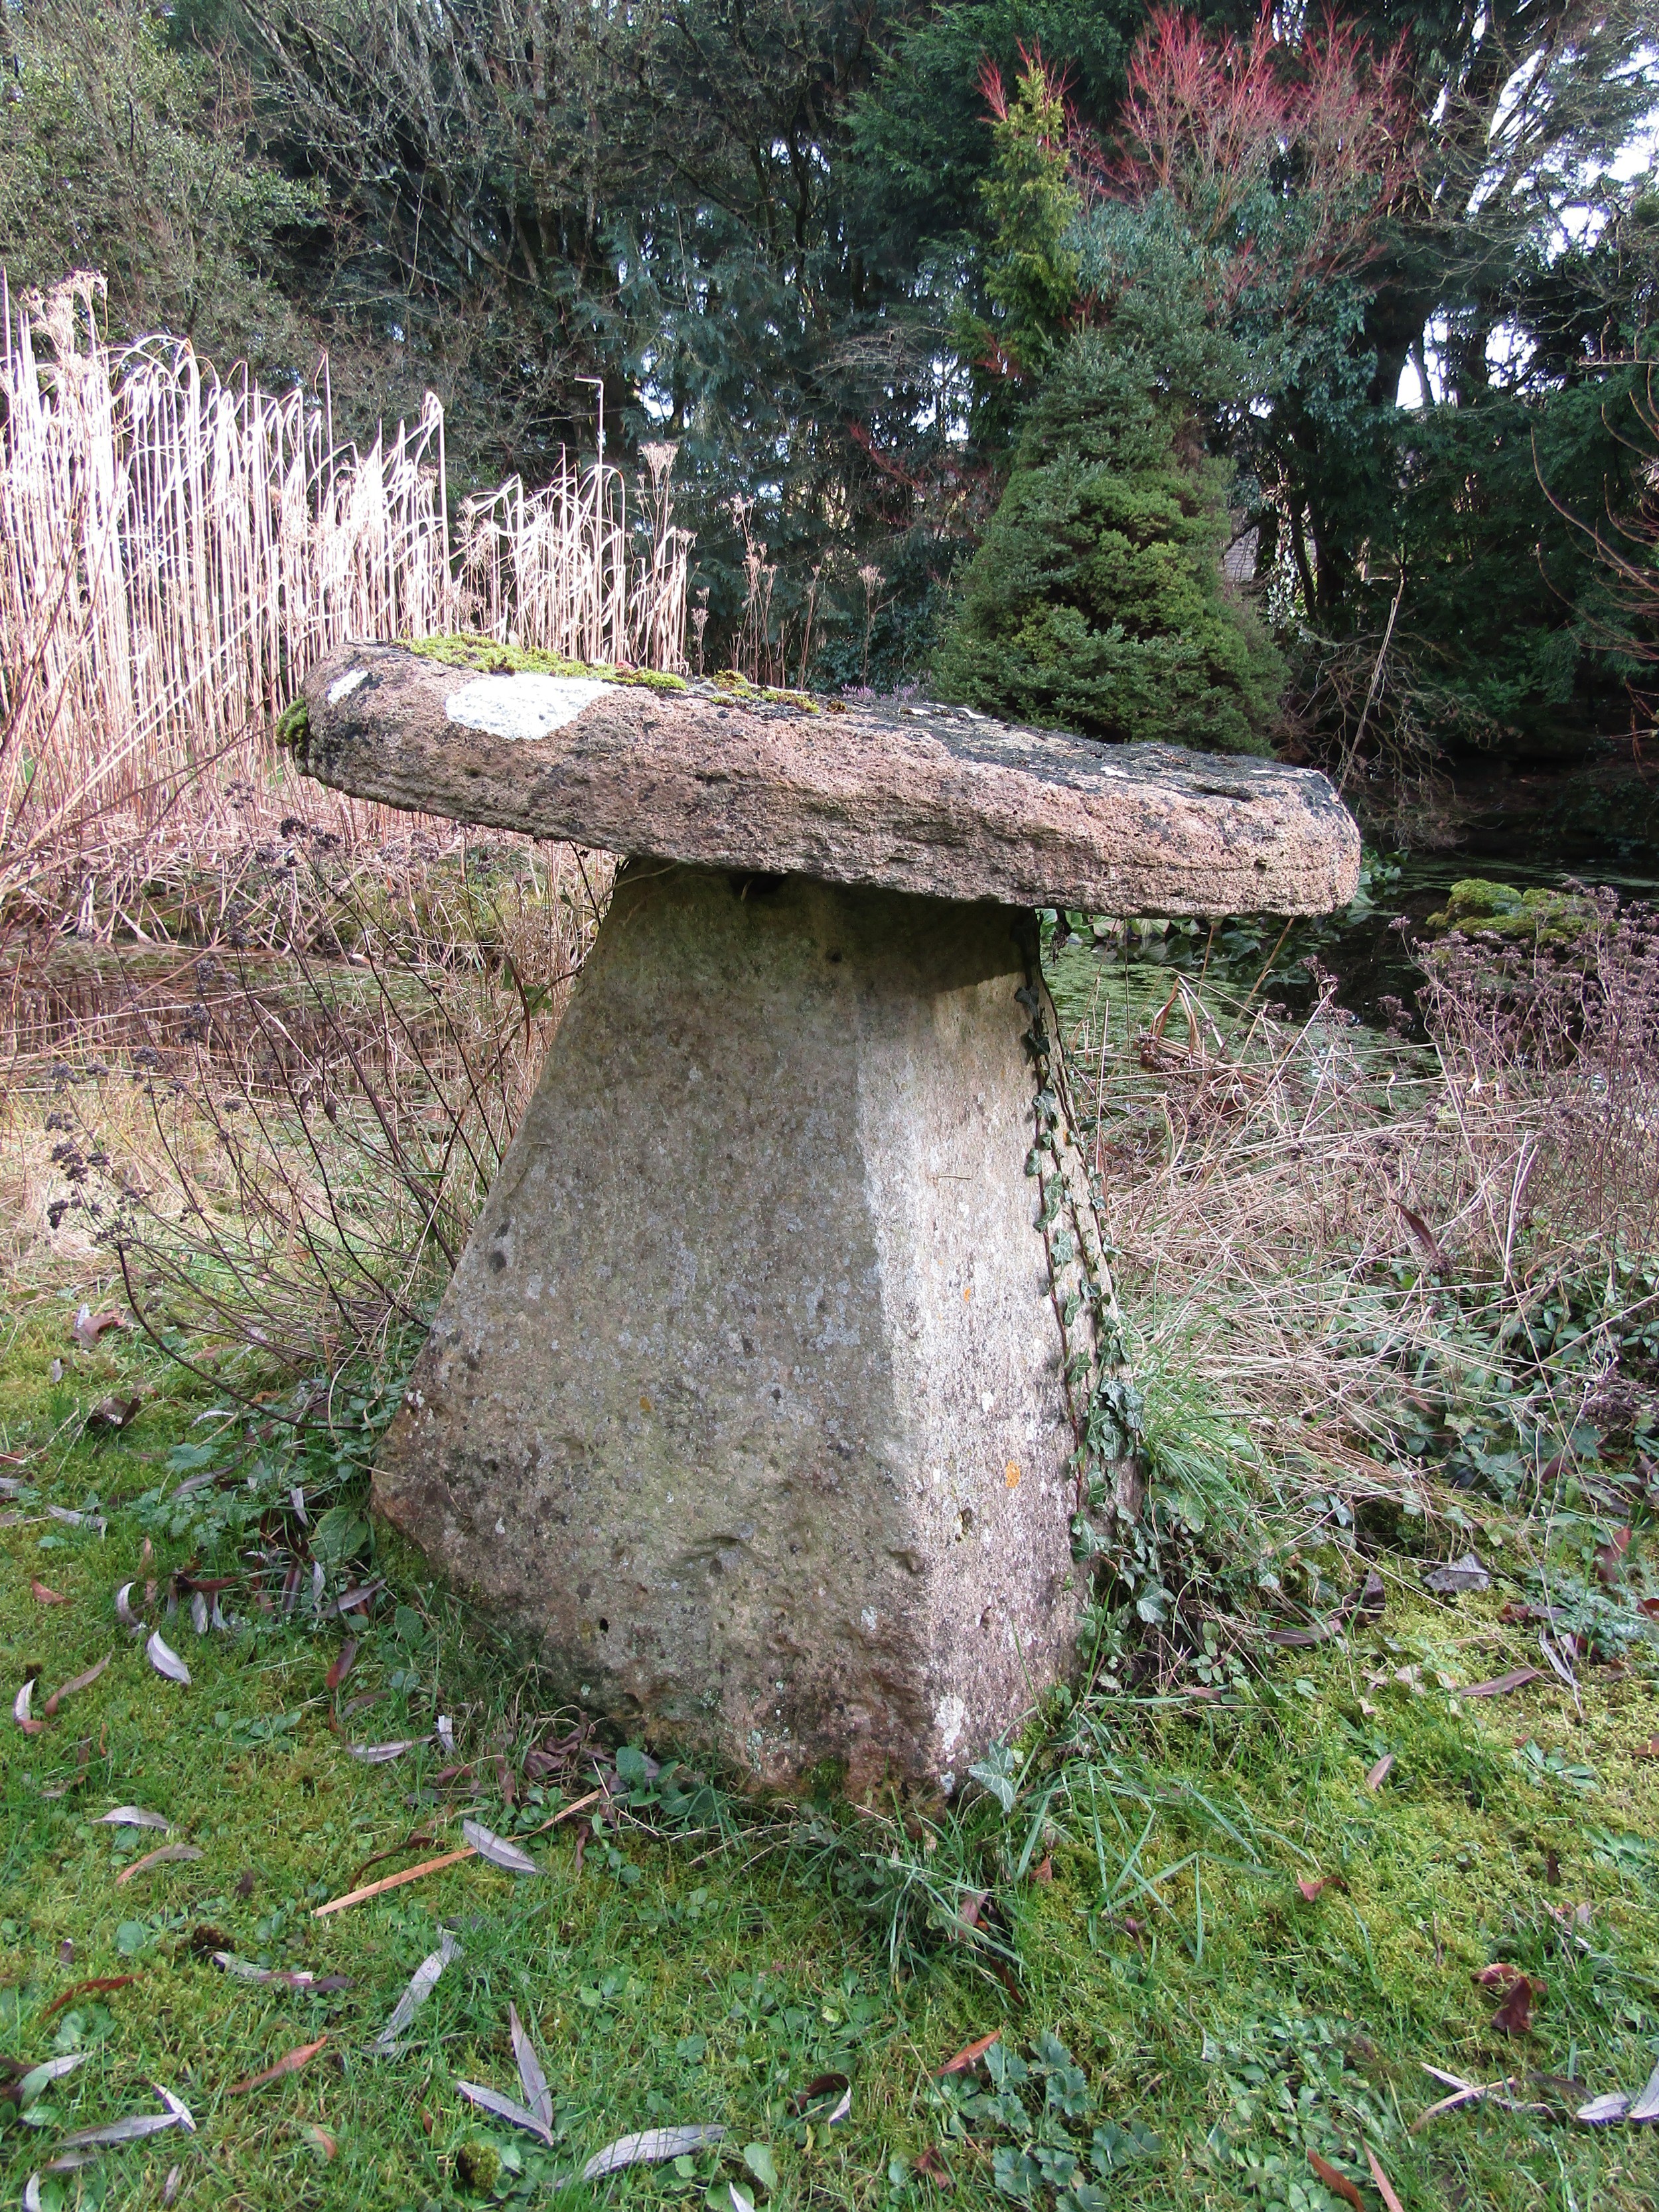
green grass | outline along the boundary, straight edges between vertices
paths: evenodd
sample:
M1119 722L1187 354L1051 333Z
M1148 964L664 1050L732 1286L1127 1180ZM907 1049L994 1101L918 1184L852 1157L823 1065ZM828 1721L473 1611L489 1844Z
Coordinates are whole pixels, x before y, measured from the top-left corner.
M1404 2205L1613 2212L1659 2199L1652 2131L1591 2132L1559 2116L1583 2096L1644 2083L1659 2050L1659 1766L1632 1755L1659 1732L1659 1682L1645 1645L1623 1671L1586 1668L1582 1714L1553 1678L1473 1705L1446 1690L1537 1659L1535 1632L1498 1618L1507 1590L1442 1603L1422 1593L1415 1560L1384 1557L1384 1619L1235 1677L1217 1698L1102 1698L1029 1738L1012 1808L866 1820L830 1802L795 1812L705 1792L677 1832L660 1808L641 1803L577 1855L570 1823L531 1844L545 1872L520 1880L471 1860L321 1922L312 1911L417 1830L435 1838L365 1878L458 1844L463 1811L501 1831L537 1826L562 1802L552 1783L507 1807L496 1769L547 1732L532 1671L427 1583L407 1553L373 1563L392 1580L336 1696L325 1685L343 1626L258 1610L240 1588L222 1601L248 1627L198 1638L184 1609L163 1631L191 1668L189 1688L162 1680L112 1616L114 1589L186 1566L228 1575L298 1480L348 1550L376 1401L366 1393L340 1453L201 1416L218 1401L126 1333L79 1353L68 1328L91 1283L16 1302L0 1380L0 1446L15 1454L0 1599L8 1699L35 1666L37 1716L50 1688L112 1653L108 1669L33 1736L0 1717L6 1820L0 1895L0 2051L32 2064L74 2046L91 2054L21 2118L0 2107L0 2191L13 2204L64 2130L156 2107L152 2081L182 2096L197 2121L63 2177L61 2203L155 2207L176 2162L181 2205L409 2207L555 2199L551 2185L613 2136L656 2125L715 2119L730 2130L725 2150L568 2191L568 2201L732 2206L731 2183L765 2202L744 2147L769 2148L780 2207L944 2203L917 2159L940 2148L959 2203L1056 2203L1048 2182L1108 2120L1158 2137L1061 2203L1335 2208L1307 2153L1330 2159L1377 2206L1362 2145L1371 2142ZM557 2105L552 2153L466 2106L458 2078L520 2094L506 2027L508 2001L532 2027ZM969 2107L936 2079L946 2056L992 2029L1036 2063L1058 2036L1085 2079L1035 2070L1024 2087L969 2087ZM424 1733L436 1709L454 1716L463 1759L485 1756L477 1799L433 1790L437 1747L368 1767L346 1746ZM443 1922L462 1944L396 2058L364 2052ZM1530 2035L1504 2037L1473 1973L1501 1959L1548 1984ZM1441 2092L1422 2063L1484 2082L1514 2074L1534 2114L1480 2105L1410 2128ZM161 1812L203 1856L117 1880L160 1836L94 1825L122 1802ZM1012 1988L973 1942L948 1940L951 1904L977 1884L991 1890L990 1933L1020 1964ZM231 1979L206 1955L215 1950L351 1981L330 1996ZM830 2070L851 2076L852 2116L831 2132L792 2117L791 2094ZM143 1383L148 1401L119 1433L82 1427L98 1398ZM240 2095L232 2086L325 2034L324 2048L298 2073ZM1020 2158L1042 2089L1074 2105ZM42 1517L46 1503L103 1515L106 1532ZM52 2008L77 1983L121 1974L130 1984ZM173 1498L197 1461L231 1481Z

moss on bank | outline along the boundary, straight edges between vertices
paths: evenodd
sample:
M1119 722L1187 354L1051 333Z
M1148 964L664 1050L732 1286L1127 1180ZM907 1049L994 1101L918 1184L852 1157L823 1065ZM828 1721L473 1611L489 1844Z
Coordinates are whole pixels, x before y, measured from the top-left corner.
M1452 884L1444 909L1426 916L1426 927L1437 934L1455 931L1493 936L1511 943L1559 948L1571 945L1597 920L1597 907L1590 898L1539 885L1523 890L1488 879L1466 878Z

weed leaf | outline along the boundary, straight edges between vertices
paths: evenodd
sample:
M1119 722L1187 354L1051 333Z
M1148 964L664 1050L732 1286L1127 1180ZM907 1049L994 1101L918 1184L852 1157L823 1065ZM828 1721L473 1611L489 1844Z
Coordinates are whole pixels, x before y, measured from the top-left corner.
M775 2191L779 2185L777 2172L770 2145L762 2142L751 2142L744 2148L743 2155L744 2163L758 2182L769 2191Z

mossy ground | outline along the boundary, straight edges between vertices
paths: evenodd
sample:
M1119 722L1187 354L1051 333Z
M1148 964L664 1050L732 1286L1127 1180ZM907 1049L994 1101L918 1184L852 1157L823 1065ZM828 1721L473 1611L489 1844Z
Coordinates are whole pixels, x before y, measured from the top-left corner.
M963 1834L947 1820L858 1859L854 1815L794 1816L731 1800L720 1822L680 1838L624 1825L577 1851L567 1829L535 1842L545 1873L520 1881L471 1860L324 1921L311 1911L418 1830L446 1849L465 1808L501 1829L545 1820L559 1796L507 1808L489 1756L477 1800L431 1796L437 1747L367 1766L346 1745L423 1733L437 1707L457 1716L464 1759L526 1745L539 1727L533 1676L424 1585L407 1556L380 1560L392 1583L335 1697L325 1686L343 1625L225 1601L255 1626L198 1638L184 1610L165 1630L191 1668L188 1689L161 1680L112 1616L114 1589L184 1566L234 1572L234 1540L154 1498L177 1488L173 1448L217 1433L212 1393L119 1332L82 1353L68 1333L79 1299L107 1300L111 1285L87 1279L15 1301L0 1382L0 1438L24 1492L5 1501L3 1628L9 1696L35 1668L37 1696L112 1652L109 1668L33 1736L6 1722L0 2048L30 2063L78 2044L92 2055L0 2133L8 2203L69 2129L155 2107L154 2081L185 2100L198 2132L161 2136L62 2179L63 2203L155 2206L175 2163L182 2205L404 2207L550 2197L549 2183L611 2137L657 2124L715 2118L730 2130L726 2160L635 2169L599 2186L622 2203L728 2203L731 2179L763 2199L742 2147L770 2146L779 2205L927 2203L939 2191L916 2164L948 2121L934 2070L959 2045L994 2028L1026 2050L1048 2029L1076 2056L1101 2115L1155 2130L1164 2149L1110 2174L1109 2201L1151 2206L1336 2205L1307 2160L1316 2149L1378 2203L1360 2144L1371 2141L1403 2205L1637 2209L1659 2198L1659 2158L1650 2130L1589 2131L1561 2116L1581 2096L1645 2081L1659 2041L1659 1763L1636 1755L1659 1733L1659 1694L1650 1663L1586 1672L1582 1709L1552 1676L1478 1704L1447 1690L1538 1660L1534 1632L1499 1619L1504 1591L1439 1602L1422 1592L1415 1563L1383 1559L1385 1617L1209 1698L1110 1699L1060 1723L1069 1749L1034 1748L1006 1834L1000 1895L1024 1974L1018 1998L947 1941L919 1968L891 1972L884 1926L847 1868L951 1862ZM505 2021L510 1999L538 2038L558 2108L556 2153L475 2114L452 2087L460 2078L518 2094ZM397 2058L364 2053L443 1920L463 1944ZM1501 1958L1548 1984L1531 2034L1504 2037L1473 1972ZM95 1825L107 1808L133 1802L162 1813L203 1856L117 1879L158 1837ZM1423 2063L1480 2081L1515 2075L1521 2113L1481 2104L1410 2129L1441 2091ZM328 1996L230 1979L206 1955L215 1950L350 1979ZM792 2118L789 2096L828 2069L851 2075L852 2117L831 2134ZM995 2203L993 2129L983 2149L944 2142L957 2203ZM125 1430L88 1431L83 1416L101 1395L142 1384L152 1394ZM240 2095L232 2086L325 2034L324 2048L297 2074ZM103 1515L106 1531L44 1516L46 1503ZM126 1987L57 2002L83 1981L130 1974ZM271 1474L281 1434L243 1443Z

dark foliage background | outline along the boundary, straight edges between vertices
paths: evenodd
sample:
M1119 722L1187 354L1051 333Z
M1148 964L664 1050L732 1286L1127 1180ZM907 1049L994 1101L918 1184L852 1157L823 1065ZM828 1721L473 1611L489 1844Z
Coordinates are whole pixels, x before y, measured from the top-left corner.
M1638 512L1651 440L1635 407L1650 354L1659 234L1641 0L1344 4L1268 41L1243 3L1176 22L1129 0L651 0L628 8L526 0L20 0L0 13L0 257L15 289L93 264L108 273L112 334L180 329L222 366L243 358L268 382L308 375L328 349L337 425L353 434L441 395L455 490L545 475L561 444L592 450L600 406L610 455L672 439L717 663L740 634L755 556L769 570L772 665L827 684L925 678L1056 363L1081 328L1133 361L1203 483L1224 485L1224 537L1255 553L1231 564L1285 662L1288 686L1264 708L1260 665L1247 684L1251 737L1334 761L1352 788L1405 786L1472 750L1571 754L1647 717L1597 544ZM987 65L1012 92L1039 53L1066 116L1049 179L1061 219L1048 291L1025 295L1013 265L1043 171L1009 191L1010 129L987 104Z

